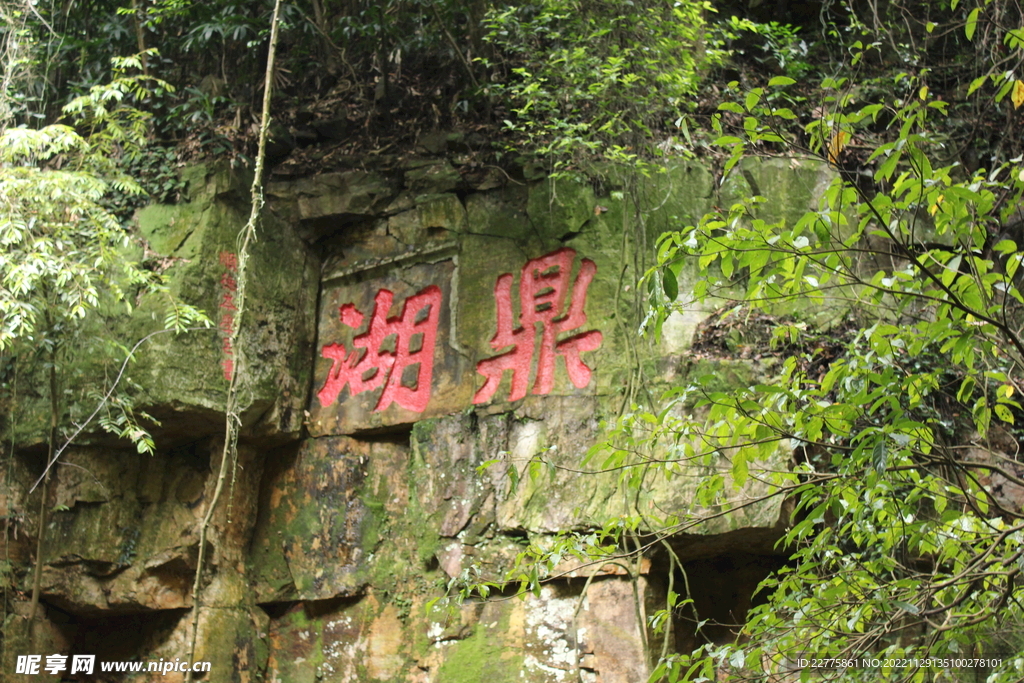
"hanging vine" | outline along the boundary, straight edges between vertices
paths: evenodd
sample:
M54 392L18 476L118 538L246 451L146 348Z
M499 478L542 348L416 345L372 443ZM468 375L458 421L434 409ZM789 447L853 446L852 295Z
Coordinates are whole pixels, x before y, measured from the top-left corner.
M225 435L219 471L214 492L199 528L199 549L192 592L193 600L192 619L187 661L194 662L202 601L202 576L207 554L207 536L210 524L230 469L237 463L237 444L240 425L239 406L239 395L246 368L245 354L238 343L242 317L245 311L247 283L249 278L248 267L251 244L256 241L256 229L264 204L263 188L262 184L269 127L275 56L277 46L281 0L276 0L271 23L271 29L264 84L264 92L257 154L251 193L251 211L247 222L238 237L238 257L235 323L230 336L230 347L235 350L235 360L231 368L225 408ZM185 683L192 683L192 672L190 667L185 677Z

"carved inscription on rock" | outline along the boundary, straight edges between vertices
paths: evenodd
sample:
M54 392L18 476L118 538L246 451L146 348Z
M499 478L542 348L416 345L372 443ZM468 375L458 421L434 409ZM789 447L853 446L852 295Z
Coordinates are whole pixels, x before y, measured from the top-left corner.
M587 328L587 295L598 265L565 247L526 261L516 272L462 278L456 259L394 267L374 278L351 273L325 289L320 328L319 354L321 358L316 399L310 407L310 430L314 435L343 434L408 422L428 416L450 413L494 400L518 401L529 395L549 395L561 381L581 389L592 384L593 368L586 355L602 347L603 332ZM476 266L495 260L496 253L474 264L465 252L459 258ZM508 396L501 389L508 375ZM561 376L559 357L564 361L565 374ZM456 310L461 318L451 319Z
M439 287L431 285L405 300L401 313L394 317L387 317L395 296L387 289L378 289L367 329L354 338L350 350L344 344L332 343L322 346L322 357L332 359L333 363L326 380L318 395L321 405L326 407L336 401L340 392L348 385L351 396L384 387L373 411L380 412L394 403L414 412L424 412L430 399L433 374L434 357L442 295ZM363 326L366 316L350 303L340 306L339 317L342 324L355 330Z
M585 326L587 321L585 310L587 292L596 272L595 262L583 258L575 282L569 283L576 252L569 248L563 248L544 256L530 260L522 268L519 281L519 324L514 324L512 294L514 276L509 272L498 277L494 292L497 308L497 331L490 343L495 351L511 346L511 350L478 363L477 371L487 379L472 400L476 405L492 399L506 369L512 372L510 402L526 397L534 356L538 355L536 376L531 393L541 395L550 393L554 385L556 356L563 356L569 378L578 389L589 385L592 370L580 357L581 352L598 350L603 339L601 331L590 331L564 336ZM567 311L564 305L568 297L569 302ZM541 340L537 343L539 325Z

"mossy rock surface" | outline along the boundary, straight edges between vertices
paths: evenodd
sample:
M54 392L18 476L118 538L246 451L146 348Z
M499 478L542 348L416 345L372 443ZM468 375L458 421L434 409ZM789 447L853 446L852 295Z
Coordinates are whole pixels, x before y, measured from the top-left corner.
M776 358L697 357L689 343L717 304L681 309L660 341L637 337L645 298L635 284L651 265L660 232L696 223L706 210L760 193L780 198L759 208L766 220L792 219L813 205L830 176L826 168L780 160L745 160L720 184L697 162L681 162L641 179L610 176L600 182L537 179L467 192L467 167L436 159L390 161L270 185L268 210L251 254L249 298L242 321L232 321L235 239L247 216L248 177L215 166L189 169L187 202L140 211L139 226L176 296L209 312L216 328L151 339L130 369L135 402L160 420L157 458L147 459L94 438L93 449L71 451L53 496L52 535L46 549L45 599L78 614L180 614L189 608L197 525L212 492L217 457L188 458L166 446L210 445L224 425L224 361L244 354L248 361L242 408L244 465L234 509L245 523L234 526L217 517L212 535L215 561L209 569L203 654L236 680L325 681L407 681L416 676L440 683L477 681L547 683L588 671L622 682L647 678L632 606L634 588L622 568L600 566L584 598L581 566L565 564L568 578L523 601L468 602L450 614L426 606L457 576L500 579L529 541L549 542L561 530L598 528L613 519L641 514L692 516L679 547L726 548L718 539L768 538L786 513L776 499L746 504L768 490L752 481L728 494L734 510L705 510L696 505L696 481L729 465L724 459L680 466L672 477L651 470L638 482L606 451L591 450L613 436L613 422L669 389L708 376L707 388L724 391L753 386L778 369ZM417 408L397 402L381 407L382 389L341 388L334 400L320 400L335 363L324 348L336 343L353 352L355 337L368 330L381 291L394 295L384 320L400 317L404 301L434 286L441 293L428 403ZM553 335L554 345L580 334L600 333L600 344L578 355L592 374L583 382L570 375L565 354L555 354L549 388L540 383L542 323L523 323L525 310L546 295L552 273L525 266L571 249L564 274L568 285L552 324L568 318L581 274L593 267L579 324ZM108 353L82 346L65 422L77 421L113 369ZM132 314L105 310L88 324L127 340L136 340L163 326L162 302L143 297ZM44 377L23 377L16 443L38 445L48 426ZM536 346L533 356L505 371L492 394L478 396L486 378L480 364L519 348L496 340L500 320ZM637 567L638 587L652 606L658 600L648 564ZM708 275L695 262L685 264L679 282L684 291ZM671 456L668 446L631 442L630 455ZM765 337L739 333L728 350L741 355ZM227 354L224 343L227 324L242 325L238 347ZM398 342L377 339L383 371ZM525 375L526 395L512 399L514 372ZM780 449L765 465L783 471L789 454ZM186 628L180 624L160 646L169 653ZM510 278L509 309L501 308L496 292ZM654 208L638 223L637 202ZM570 623L578 609L585 636ZM403 375L405 389L422 388Z

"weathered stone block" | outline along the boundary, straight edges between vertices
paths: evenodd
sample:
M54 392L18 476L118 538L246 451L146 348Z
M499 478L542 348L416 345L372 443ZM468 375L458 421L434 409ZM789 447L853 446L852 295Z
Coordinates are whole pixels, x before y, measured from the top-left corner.
M341 434L398 424L408 424L422 418L454 411L468 403L471 389L461 381L467 370L465 358L454 345L452 306L455 262L448 257L435 263L412 263L377 274L373 271L325 285L321 303L315 394L310 407L309 429L313 435Z
M271 624L268 678L292 683L378 681L408 681L412 683L469 683L488 679L496 682L557 683L580 679L594 683L633 683L646 679L648 668L641 647L632 584L621 578L590 582L586 595L564 585L546 586L539 595L495 602L468 601L458 607L425 609L422 601L416 601L410 611L402 613L394 602L382 604L374 594L356 603L298 605ZM639 597L646 600L648 589L642 578L639 585Z
M361 591L366 582L367 554L373 552L373 543L367 544L366 535L372 532L372 515L360 498L371 451L368 444L350 439L330 437L306 440L300 448L284 450L268 472L268 482L252 543L250 562L255 579L256 600L260 602L301 599L314 600L352 595Z
M322 174L297 181L286 190L280 185L270 186L269 191L284 198L294 197L298 205L298 217L305 222L328 217L343 219L348 216L359 216L370 217L379 213L391 200L395 193L394 185L382 175L360 171L345 171L347 172Z
M511 240L515 239L526 240L535 237L526 210L526 204L529 190L523 185L509 185L500 189L470 194L466 199L466 209L468 217L468 230L477 235L489 235Z
M603 378L611 374L609 364L620 365L621 350L616 349L614 327L605 323L615 305L615 298L603 299L613 269L601 255L588 251L558 248L557 244L532 243L524 246L512 241L470 235L463 238L463 251L460 258L457 344L471 354L474 372L463 380L474 388L473 404L514 402L527 394L588 396L600 390Z
M56 683L65 679L63 675L48 672L45 668L47 662L46 656L52 654L69 654L70 648L69 633L59 625L48 619L46 607L40 604L39 611L40 617L33 621L29 620L26 615L15 613L7 613L4 620L0 625L3 637L0 641L0 665L4 674L4 680L13 683ZM18 656L40 655L38 670L33 674L17 674Z
M50 515L44 547L43 599L74 615L93 617L98 614L123 614L187 608L193 603L191 594L198 549L198 527L215 489L215 477L210 476L210 463L219 463L220 443L205 443L147 457L130 451L94 448L70 448L56 469L51 496L57 507ZM248 590L244 579L243 550L255 523L255 494L262 469L253 451L244 445L239 448L239 470L231 476L235 483L226 487L207 538L212 551L207 561L217 570L211 573L203 602L209 606L234 606L244 602Z
M462 179L458 172L445 160L416 168L412 168L405 171L405 184L411 191L421 194L430 194L450 192L462 183Z
M191 202L173 207L155 206L140 211L139 222L144 235L168 262L167 276L173 292L183 300L207 311L215 327L178 336L166 334L154 337L140 352L131 376L145 393L136 403L157 407L153 414L170 422L167 429L176 429L175 418L194 413L207 422L200 429L212 431L224 406L227 369L240 354L246 357L244 423L260 435L293 434L300 428L303 405L310 376L307 361L311 349L318 262L292 228L276 220L271 212L264 218L247 267L248 285L245 313L241 321L235 320L238 267L236 238L247 218L247 209L235 202L242 179L211 169L196 179L190 190ZM130 339L153 330L153 319L163 319L156 302L144 302L126 330ZM228 348L227 336L235 325L242 330L237 349Z
M770 197L771 201L757 206L754 214L769 222L784 220L791 226L807 211L816 209L819 199L835 176L835 172L826 163L804 159L747 157L740 161L726 178L719 192L723 208L754 196Z

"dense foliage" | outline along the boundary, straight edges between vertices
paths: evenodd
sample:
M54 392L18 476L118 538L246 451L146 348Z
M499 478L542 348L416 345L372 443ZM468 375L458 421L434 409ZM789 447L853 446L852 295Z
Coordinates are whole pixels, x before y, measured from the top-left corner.
M179 330L205 317L192 307L171 298L158 275L128 254L140 250L112 207L111 196L129 197L143 193L139 184L122 170L146 144L148 115L135 108L121 104L127 99L144 100L149 94L147 78L127 74L141 66L137 58L114 59L114 77L109 83L94 86L65 105L62 111L70 124L52 124L35 129L24 126L8 126L0 134L0 351L20 359L24 373L41 364L53 368L69 364L76 352L91 346L107 346L119 362L125 358L127 340L105 338L84 324L88 312L130 312L141 293L164 295L168 306L167 327ZM148 437L127 411L105 417L105 426L136 441L141 450L153 449ZM53 410L67 409L54 403Z
M995 657L1001 664L984 666L989 681L1019 680L1023 594L1018 583L1024 527L1017 439L1024 303L1017 271L1023 258L1021 236L1012 229L1024 190L1024 174L1010 164L968 174L957 166L932 164L941 149L931 120L947 108L915 83L907 100L863 105L850 103L841 82L831 81L836 109L819 154L835 163L844 134L853 137L886 110L900 133L874 148L869 158L877 163L869 180L838 175L815 210L794 223L762 219L758 196L662 239L659 269L650 275L669 281L691 256L710 274L693 292L699 299L715 296L748 310L787 311L787 303L815 301L822 306L848 306L856 327L837 356L821 364L805 323L780 324L773 342L795 346L777 378L735 393L711 392L697 385L672 400L685 403L699 419L665 413L651 434L655 441L687 435L678 459L721 468L701 483L700 506L712 510L753 476L794 503L792 523L780 544L790 552L790 564L764 583L768 602L752 610L745 627L749 642L664 662L669 676L708 674L716 666L738 667L754 679L788 668L801 657L832 657L859 662L841 677L875 679L880 671L860 666L861 657L917 658L923 663L880 673L902 680L925 680L957 668L939 661L964 657ZM740 106L756 122L745 137L723 136L718 143L740 149L763 138L757 126L778 112L758 103L768 90L748 94ZM775 471L777 449L796 447L797 459L787 471Z
M36 334L46 338L49 328L67 327L66 321L80 319L100 304L101 292L129 301L127 289L152 284L151 276L123 256L129 237L116 218L102 202L112 189L132 195L142 192L137 183L118 168L119 158L144 144L147 131L140 111L116 107L118 100L141 93L138 79L121 75L108 85L93 87L89 94L73 99L63 110L87 132L84 136L68 125L56 124L40 128L8 127L0 137L0 242L3 246L0 268L0 351L20 339L36 340Z
M700 0L578 3L561 0L534 0L511 4L449 0L366 2L359 0L314 0L287 5L283 8L282 59L275 69L276 144L287 148L326 140L378 147L381 135L410 142L434 127L482 126L517 143L517 154L528 150L577 161L603 154L626 158L651 155L654 132L671 128L687 106L708 66L717 60L721 51L705 44L705 18L711 7ZM139 107L154 113L154 142L178 146L184 155L231 154L243 162L253 151L255 110L260 94L271 3L233 0L203 3L169 0L124 4L100 0L87 6L44 4L8 9L6 39L31 44L33 49L5 71L5 102L18 123L54 119L65 101L104 80L110 56L143 53L144 72L175 87Z
M495 9L487 16L488 40L499 49L510 69L494 87L512 109L511 118L504 121L508 131L516 134L514 145L552 159L558 167L569 163L579 168L596 159L633 163L657 155L658 132L677 124L687 98L695 94L702 70L721 57L704 46L703 3L656 2L628 5L612 2L578 4L564 0L545 0L540 2Z

